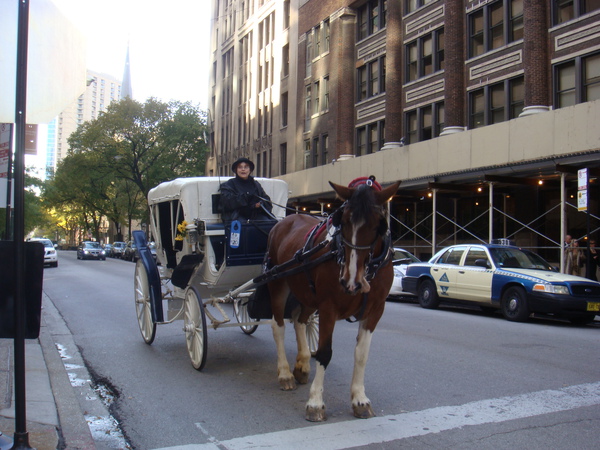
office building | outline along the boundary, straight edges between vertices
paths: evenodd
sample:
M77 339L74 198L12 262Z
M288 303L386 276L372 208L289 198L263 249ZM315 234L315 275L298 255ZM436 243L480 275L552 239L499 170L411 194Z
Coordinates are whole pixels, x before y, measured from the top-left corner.
M67 155L68 147L68 138L84 122L96 119L99 113L105 111L111 102L120 100L121 92L121 81L111 76L88 70L88 81L86 90L54 120L50 127L49 138L54 135L56 147L52 148L52 142L48 140L46 154L53 155L52 159L47 159L46 175L51 176L56 171L56 165Z
M587 233L585 214L578 213L578 169L588 169L591 231L598 230L597 176L600 172L600 25L600 1L596 0L253 0L213 0L212 60L210 113L213 143L208 169L214 174L229 175L231 162L243 155L257 161L257 176L277 176L289 182L291 203L302 209L322 211L335 203L327 180L344 183L356 177L374 174L381 183L403 180L400 190L392 205L392 214L400 222L392 227L397 242L425 256L438 247L458 242L507 237L558 258L551 248L558 248L567 231L580 238Z

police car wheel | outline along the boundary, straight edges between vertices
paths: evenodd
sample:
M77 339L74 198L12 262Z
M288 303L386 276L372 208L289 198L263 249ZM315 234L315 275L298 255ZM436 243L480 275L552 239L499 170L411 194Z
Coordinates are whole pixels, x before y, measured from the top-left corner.
M522 322L528 320L530 313L527 303L526 294L523 288L514 286L507 289L502 297L501 308L503 316L509 321Z
M419 285L418 294L418 300L421 307L427 309L434 309L438 307L440 302L437 293L436 287L433 281L429 280L425 280Z

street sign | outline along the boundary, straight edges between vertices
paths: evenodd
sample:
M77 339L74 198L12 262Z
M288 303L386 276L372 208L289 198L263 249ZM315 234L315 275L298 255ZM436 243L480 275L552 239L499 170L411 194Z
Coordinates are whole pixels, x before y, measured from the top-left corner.
M11 124L2 123L0 126L0 178L6 178L8 175L9 154L11 147L11 141L12 137L11 128Z
M577 201L578 211L587 211L587 189L583 190L579 190L577 196Z
M583 168L585 169L579 169L578 172L578 190L586 190L587 188L588 177L587 168Z

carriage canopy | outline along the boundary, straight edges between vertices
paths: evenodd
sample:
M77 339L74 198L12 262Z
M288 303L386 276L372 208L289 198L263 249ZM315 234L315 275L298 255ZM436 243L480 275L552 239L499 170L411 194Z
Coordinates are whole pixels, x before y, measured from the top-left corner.
M221 220L217 207L220 185L232 177L194 177L192 178L179 178L171 181L165 182L150 190L148 197L148 203L151 209L156 204L168 201L179 200L185 214L185 219L189 222L195 219L207 222L217 222ZM288 188L287 183L281 180L266 178L256 178L261 184L273 203L273 214L279 219L285 218L285 207L288 197Z

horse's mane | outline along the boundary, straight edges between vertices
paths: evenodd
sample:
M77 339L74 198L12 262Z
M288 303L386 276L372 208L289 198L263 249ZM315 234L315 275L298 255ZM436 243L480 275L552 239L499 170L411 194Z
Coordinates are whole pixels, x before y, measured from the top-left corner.
M372 213L373 209L376 205L376 201L375 196L371 187L366 185L361 185L356 189L351 197L348 201L348 206L352 212L351 219L354 224L363 218L367 218Z

